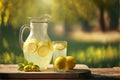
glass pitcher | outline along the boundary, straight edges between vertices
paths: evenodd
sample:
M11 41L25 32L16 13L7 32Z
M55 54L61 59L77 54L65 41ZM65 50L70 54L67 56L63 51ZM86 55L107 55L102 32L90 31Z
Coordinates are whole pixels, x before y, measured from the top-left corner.
M33 62L34 64L39 66L40 68L40 70L44 70L47 69L48 64L49 65L52 58L52 44L50 39L47 33L48 21L50 17L51 16L46 15L45 17L45 15L41 17L29 17L30 19L30 28L29 25L23 25L20 30L19 40L20 42L21 47L22 47L25 59L29 61L27 62ZM25 41L23 41L23 34L25 29L29 29L30 31L29 35Z

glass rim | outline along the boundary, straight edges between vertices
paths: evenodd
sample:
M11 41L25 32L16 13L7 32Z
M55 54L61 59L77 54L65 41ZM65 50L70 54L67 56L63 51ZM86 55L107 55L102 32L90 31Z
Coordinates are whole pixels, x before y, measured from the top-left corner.
M54 43L68 43L68 41L64 41L60 40L62 41L51 41Z

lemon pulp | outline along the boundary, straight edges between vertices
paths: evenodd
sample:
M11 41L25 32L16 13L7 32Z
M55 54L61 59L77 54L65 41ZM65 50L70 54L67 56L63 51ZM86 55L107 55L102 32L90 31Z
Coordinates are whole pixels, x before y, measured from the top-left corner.
M34 53L37 49L37 47L38 41L34 39L31 40L24 44L23 49L27 51L29 53Z

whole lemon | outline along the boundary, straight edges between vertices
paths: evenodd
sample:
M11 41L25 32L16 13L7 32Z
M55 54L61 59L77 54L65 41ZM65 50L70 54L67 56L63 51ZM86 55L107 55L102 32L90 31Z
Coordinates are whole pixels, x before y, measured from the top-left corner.
M33 65L32 67L31 65L31 70L34 71L39 71L39 66L37 65Z
M75 67L76 63L76 61L74 57L72 56L67 56L66 59L66 69L69 70L73 69Z
M57 69L65 69L66 65L66 58L62 56L59 56L59 58L58 56L54 62L54 67Z
M26 72L30 71L31 69L29 65L24 66L24 69L22 69Z

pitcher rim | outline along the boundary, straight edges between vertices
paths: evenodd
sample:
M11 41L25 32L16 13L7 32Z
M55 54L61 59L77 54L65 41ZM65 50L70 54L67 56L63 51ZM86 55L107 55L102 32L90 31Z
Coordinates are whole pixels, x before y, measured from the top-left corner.
M42 15L44 16L37 16L39 17L35 16L31 16L27 18L31 20L29 21L36 22L48 22L50 20L51 16L47 14Z

